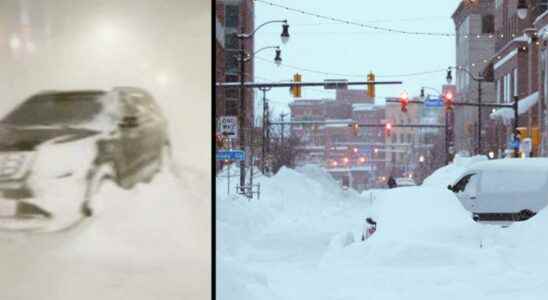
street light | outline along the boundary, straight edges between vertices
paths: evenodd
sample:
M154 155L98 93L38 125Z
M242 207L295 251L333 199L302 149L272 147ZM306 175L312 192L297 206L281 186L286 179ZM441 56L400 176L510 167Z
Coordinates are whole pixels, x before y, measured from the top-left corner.
M276 54L274 59L276 66L280 66L282 62L281 53L281 49L278 47L276 50Z
M523 20L527 17L528 13L528 6L526 0L519 0L517 6L517 14L520 19Z
M289 34L289 24L288 26L286 19L284 23L282 26L281 40L283 44L287 44L287 43L289 40L290 35Z
M236 35L240 42L239 60L240 66L240 92L239 129L240 149L245 152L246 148L245 139L246 120L245 97L244 93L245 89L244 85L245 81L245 62L251 59L252 55L246 58L244 43L244 40L248 39L254 36L259 29L269 24L276 23L283 23L282 27L281 40L284 44L288 42L289 38L289 26L286 19L282 20L274 20L266 22L258 26L252 33L244 33L244 25L242 22L241 33ZM246 163L243 159L240 163L240 190L242 194L245 191ZM276 46L276 53L275 62L278 67L281 63L281 50ZM266 47L254 53L255 54L260 51L271 47Z
M452 77L452 73L451 68L450 66L447 71L447 77L446 75L447 84L451 84L453 79Z

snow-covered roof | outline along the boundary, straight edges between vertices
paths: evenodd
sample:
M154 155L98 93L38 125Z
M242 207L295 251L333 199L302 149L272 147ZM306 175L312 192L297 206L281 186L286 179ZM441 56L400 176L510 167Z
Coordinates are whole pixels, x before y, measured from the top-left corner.
M501 159L479 162L474 164L469 167L469 170L478 170L499 171L503 170L520 171L524 171L528 172L533 171L537 171L548 172L548 158L527 158L523 159Z
M326 124L325 127L328 128L339 128L348 127L348 124L338 123L335 123L331 124Z
M371 111L375 110L375 104L373 103L356 103L352 105L352 107L354 112L367 111Z
M518 101L518 114L522 114L526 112L538 102L539 98L539 92L536 92ZM501 108L490 114L490 118L494 120L501 120L507 123L514 119L514 110L511 108Z

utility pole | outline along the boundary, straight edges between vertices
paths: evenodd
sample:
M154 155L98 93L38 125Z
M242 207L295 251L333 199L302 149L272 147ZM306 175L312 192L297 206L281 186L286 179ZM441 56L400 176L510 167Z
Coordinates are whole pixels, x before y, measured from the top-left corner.
M480 72L477 80L478 84L478 147L477 154L481 155L482 151L482 84L483 78Z
M272 88L268 87L261 87L260 89L263 93L263 108L262 129L262 157L261 161L262 173L265 174L266 168L266 144L268 143L267 132L267 127L269 126L268 113L268 105L266 97L266 92L270 90Z
M245 89L244 85L245 81L245 48L244 41L246 41L242 38L238 41L240 41L240 95L239 120L239 128L240 150L246 152L245 141L245 136L244 138L246 123L246 110L244 92L245 94ZM246 161L242 160L240 163L240 193L244 194L245 188L246 166ZM241 30L242 35L245 31L245 29L242 21Z
M288 113L282 113L280 116L282 124L281 125L281 145L283 148L284 144L284 134L285 128L284 124L285 125L284 121L285 117L287 114Z
M445 165L448 165L450 160L449 145L450 138L449 136L450 132L449 127L449 115L450 115L448 110L446 110L445 113L445 153L446 157L445 161Z
M514 134L514 156L515 158L519 157L519 146L517 142L518 134L519 117L518 106L518 102L519 98L518 96L514 96L514 104L513 102L514 116L513 128Z

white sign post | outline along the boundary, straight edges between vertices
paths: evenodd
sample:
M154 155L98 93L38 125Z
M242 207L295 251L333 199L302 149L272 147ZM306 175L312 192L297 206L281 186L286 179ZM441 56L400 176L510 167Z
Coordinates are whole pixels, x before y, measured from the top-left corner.
M219 118L218 124L219 128L219 132L223 135L230 138L237 138L238 136L238 118L235 116L224 116Z

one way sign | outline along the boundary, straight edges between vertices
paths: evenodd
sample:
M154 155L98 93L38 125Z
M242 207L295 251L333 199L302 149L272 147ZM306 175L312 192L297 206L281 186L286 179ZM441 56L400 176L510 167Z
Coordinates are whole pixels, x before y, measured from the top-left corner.
M237 138L238 134L238 120L236 116L223 116L219 118L218 125L220 134L221 134L230 138Z

